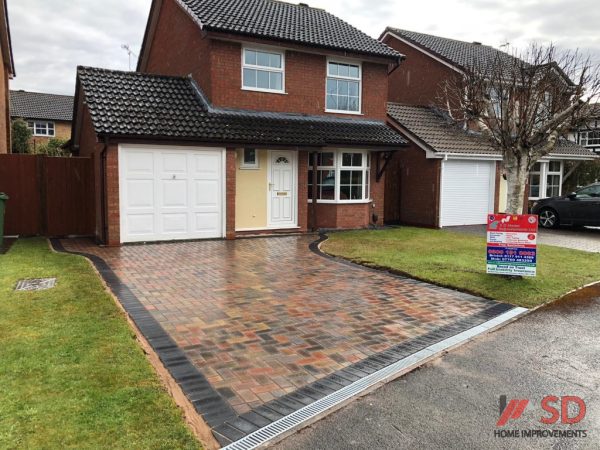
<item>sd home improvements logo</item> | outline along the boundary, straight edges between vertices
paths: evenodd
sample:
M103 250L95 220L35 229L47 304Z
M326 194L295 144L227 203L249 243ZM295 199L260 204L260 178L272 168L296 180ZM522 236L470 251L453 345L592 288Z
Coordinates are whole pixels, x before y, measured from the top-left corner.
M542 399L540 407L543 411L539 421L543 425L557 425L560 419L560 424L567 425L578 424L586 417L586 403L578 396L566 396L560 397L549 395ZM587 430L570 428L568 429L499 429L494 431L494 437L500 438L587 438ZM498 428L506 427L510 422L519 420L531 402L527 399L512 399L507 402L507 395L501 395L499 405L499 418L496 424Z

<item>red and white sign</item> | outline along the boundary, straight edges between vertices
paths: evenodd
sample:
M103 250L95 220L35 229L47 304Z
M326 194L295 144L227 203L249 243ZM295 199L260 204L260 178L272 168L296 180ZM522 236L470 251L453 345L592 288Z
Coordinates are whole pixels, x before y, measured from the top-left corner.
M515 215L497 214L488 216L487 235L487 273L494 274L527 276L536 277L538 219L537 215Z

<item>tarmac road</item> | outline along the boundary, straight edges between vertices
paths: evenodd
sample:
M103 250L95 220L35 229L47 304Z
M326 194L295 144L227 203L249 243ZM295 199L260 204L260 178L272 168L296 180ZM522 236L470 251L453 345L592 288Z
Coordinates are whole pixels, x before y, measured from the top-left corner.
M278 444L276 448L283 450L302 449L571 449L600 449L600 287L593 287L531 313L520 320L461 347L365 397ZM541 416L550 417L550 413L541 409L541 400L548 395L563 396L579 396L586 403L586 415L581 422L571 425L545 425L540 422ZM520 419L510 421L503 427L498 427L500 395L506 395L508 399L528 399L529 403ZM584 429L587 437L570 438L560 437L497 437L498 430L538 430L571 430L575 434ZM576 417L579 409L570 403L569 417Z

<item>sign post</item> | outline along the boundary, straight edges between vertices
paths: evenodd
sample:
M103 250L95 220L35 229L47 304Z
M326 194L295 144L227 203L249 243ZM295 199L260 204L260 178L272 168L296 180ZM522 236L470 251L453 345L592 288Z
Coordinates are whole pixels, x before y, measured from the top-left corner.
M533 277L536 277L537 251L538 217L534 215L516 215L494 214L488 216L487 233L487 274Z

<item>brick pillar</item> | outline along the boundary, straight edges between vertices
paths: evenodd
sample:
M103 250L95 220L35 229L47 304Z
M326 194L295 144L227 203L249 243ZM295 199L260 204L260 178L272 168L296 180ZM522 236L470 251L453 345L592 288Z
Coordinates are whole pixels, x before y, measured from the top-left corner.
M305 151L299 151L298 154L298 226L301 232L306 232L308 229L308 164L309 152Z
M372 223L372 216L374 212L378 217L377 225L381 227L384 223L385 199L385 172L377 183L377 153L371 153L370 184L371 197L373 202L370 209L368 221ZM383 155L380 155L381 159L380 164L383 164Z
M107 220L107 230L106 245L111 246L118 246L121 244L120 239L120 218L119 195L119 178L118 155L118 146L112 145L107 149L106 160L106 170L105 174L106 180L106 191L105 196Z
M230 240L235 239L235 209L236 187L236 150L233 148L227 148L226 151L226 239Z

